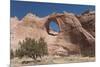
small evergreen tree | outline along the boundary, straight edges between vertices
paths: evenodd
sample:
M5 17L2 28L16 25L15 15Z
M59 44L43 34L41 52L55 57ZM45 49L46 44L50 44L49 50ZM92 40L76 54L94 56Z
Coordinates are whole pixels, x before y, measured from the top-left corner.
M46 42L45 43L43 38L38 39L40 40L38 41L37 41L34 39L28 38L24 38L26 39L21 42L19 40L19 45L21 46L17 49L15 53L16 53L16 57L17 57L21 58L25 56L28 57L29 57L35 60L38 58L36 57L40 57L40 58L45 55L48 55L47 45Z
M14 57L14 53L12 49L10 51L10 59L13 59Z

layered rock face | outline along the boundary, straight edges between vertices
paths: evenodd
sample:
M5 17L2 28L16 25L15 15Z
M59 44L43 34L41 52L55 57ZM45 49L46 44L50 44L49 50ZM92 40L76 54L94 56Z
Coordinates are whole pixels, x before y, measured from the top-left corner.
M71 13L64 12L63 14L57 14L49 15L45 17L41 18L37 16L32 14L33 13L28 13L22 20L18 20L18 18L16 17L11 18L11 48L14 50L18 48L19 46L18 47L18 42L23 40L27 37L29 37L33 38L37 40L41 37L43 37L47 43L49 55L58 55L62 56L77 55L84 54L84 51L87 51L88 54L92 52L88 52L91 51L96 51L94 50L95 46L95 35L94 35L95 33L94 28L95 30L94 26L95 22L95 14L91 12L91 16L88 17L89 19L85 18L89 13L82 15L78 16ZM60 32L56 32L50 29L49 28L49 24L51 20L55 20L60 28ZM89 24L90 18L91 20L92 18L91 23L93 28L89 27L91 26L86 25ZM85 25L86 22L87 24Z
M83 13L82 15L78 16L78 18L81 23L83 27L84 28L93 36L95 37L95 13L96 12L92 11L88 13Z

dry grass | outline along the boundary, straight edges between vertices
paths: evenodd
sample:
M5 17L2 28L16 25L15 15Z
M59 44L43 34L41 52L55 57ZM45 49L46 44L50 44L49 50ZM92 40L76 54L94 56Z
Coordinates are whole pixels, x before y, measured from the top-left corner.
M21 59L17 58L11 59L11 67L15 67L26 66L39 65L43 65L47 64L45 65L50 64L61 64L70 63L74 63L87 62L94 62L95 61L95 57L87 57L75 56L65 57L53 56L49 56L47 57L43 57L41 61L38 57L38 59L37 62L29 58L23 58ZM23 64L22 65L22 63L23 63Z

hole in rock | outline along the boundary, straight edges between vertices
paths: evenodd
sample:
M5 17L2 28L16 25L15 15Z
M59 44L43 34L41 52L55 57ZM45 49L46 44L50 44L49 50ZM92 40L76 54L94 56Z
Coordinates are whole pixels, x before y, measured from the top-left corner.
M55 32L60 32L60 29L58 25L55 21L51 21L49 25L49 28Z

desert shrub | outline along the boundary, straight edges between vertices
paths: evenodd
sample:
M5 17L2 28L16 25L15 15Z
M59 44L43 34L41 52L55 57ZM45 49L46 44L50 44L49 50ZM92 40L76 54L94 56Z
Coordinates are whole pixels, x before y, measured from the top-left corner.
M14 53L12 49L10 51L10 59L13 59L14 57Z
M19 43L20 47L16 50L15 54L17 55L15 56L21 58L25 56L28 57L29 57L35 60L38 58L36 57L40 57L40 58L45 55L48 55L48 52L47 45L43 38L41 38L37 41L34 39L28 38L24 38L26 39L21 42L20 40Z
M87 56L91 57L95 57L95 45L91 45L86 47L81 47L82 50L81 51L82 56L86 57Z

